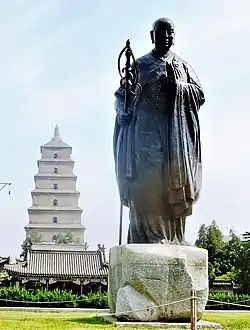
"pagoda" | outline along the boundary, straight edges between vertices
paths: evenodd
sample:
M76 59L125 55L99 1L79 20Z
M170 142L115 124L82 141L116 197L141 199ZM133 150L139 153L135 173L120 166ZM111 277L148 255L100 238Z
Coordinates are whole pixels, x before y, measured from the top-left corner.
M93 251L89 250L84 240L85 227L81 223L82 210L78 204L80 194L76 189L77 176L73 173L74 162L71 158L72 148L61 139L58 125L56 125L53 138L47 143L41 146L41 157L38 161L38 172L35 176L35 189L31 192L32 200L32 206L28 208L29 222L25 227L26 237L22 245L22 261L15 264L4 264L4 269L17 288L21 285L27 288L34 288L34 282L40 282L46 290L62 289L69 290L77 293L81 293L92 291L107 290L108 265L106 259L104 245L98 244L98 249Z
M41 153L41 158L37 161L38 169L38 173L34 176L35 188L31 193L32 199L32 206L28 208L29 219L29 223L25 226L26 238L31 236L36 237L36 243L52 243L64 237L72 238L68 243L80 244L84 244L84 234L85 228L81 222L82 209L79 207L78 202L80 194L76 189L77 176L73 173L74 161L71 159L72 147L65 143L61 138L58 125L56 125L54 131L54 135L50 141L40 147Z

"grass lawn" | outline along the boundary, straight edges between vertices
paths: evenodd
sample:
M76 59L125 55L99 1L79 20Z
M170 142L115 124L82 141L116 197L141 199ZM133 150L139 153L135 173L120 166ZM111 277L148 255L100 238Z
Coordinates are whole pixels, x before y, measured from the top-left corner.
M97 330L114 329L113 325L104 323L99 320L94 318L95 314L90 314L79 312L61 312L57 313L37 312L2 311L0 311L0 330L6 330L13 329L26 330L76 330L93 329ZM212 321L220 323L223 327L224 330L250 330L250 313L208 313L204 315L204 320ZM145 330L151 328L142 328ZM121 328L125 330L127 328Z
M229 313L222 312L224 313L205 313L203 317L204 320L220 323L222 326L224 330L250 330L250 313L233 313L227 312Z

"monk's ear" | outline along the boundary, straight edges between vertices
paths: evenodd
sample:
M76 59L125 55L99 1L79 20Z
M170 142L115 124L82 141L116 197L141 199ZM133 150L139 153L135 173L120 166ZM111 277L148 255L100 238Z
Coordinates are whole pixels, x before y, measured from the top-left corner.
M151 40L154 45L155 42L155 31L153 30L150 31Z

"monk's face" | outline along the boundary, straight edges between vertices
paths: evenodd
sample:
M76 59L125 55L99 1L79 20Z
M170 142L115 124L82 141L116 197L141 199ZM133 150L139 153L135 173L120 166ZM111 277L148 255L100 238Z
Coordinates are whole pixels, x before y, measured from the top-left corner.
M152 36L152 39L155 44L155 48L158 53L162 55L166 54L173 44L174 42L174 38L175 34L174 27L171 21L165 21L161 22L161 21L155 24Z

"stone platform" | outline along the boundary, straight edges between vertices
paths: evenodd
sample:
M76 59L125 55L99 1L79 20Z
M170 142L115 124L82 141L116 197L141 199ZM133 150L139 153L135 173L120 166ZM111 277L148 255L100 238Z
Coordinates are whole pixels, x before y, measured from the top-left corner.
M125 328L132 327L130 328L137 327L152 327L159 328L178 329L190 329L190 323L179 323L151 322L121 322L116 319L110 315L111 316L105 315L97 315L96 318L106 321L108 321L118 328L127 327ZM222 327L220 324L213 322L204 321L200 320L197 324L197 329L203 329L201 328L210 329L222 329Z
M111 314L115 314L118 319L124 321L156 322L163 320L189 323L191 316L191 290L195 290L197 298L197 318L200 319L204 311L208 297L208 261L207 250L197 248L197 247L173 245L161 244L130 244L112 247L110 251L109 264L109 285L108 289L109 303Z

